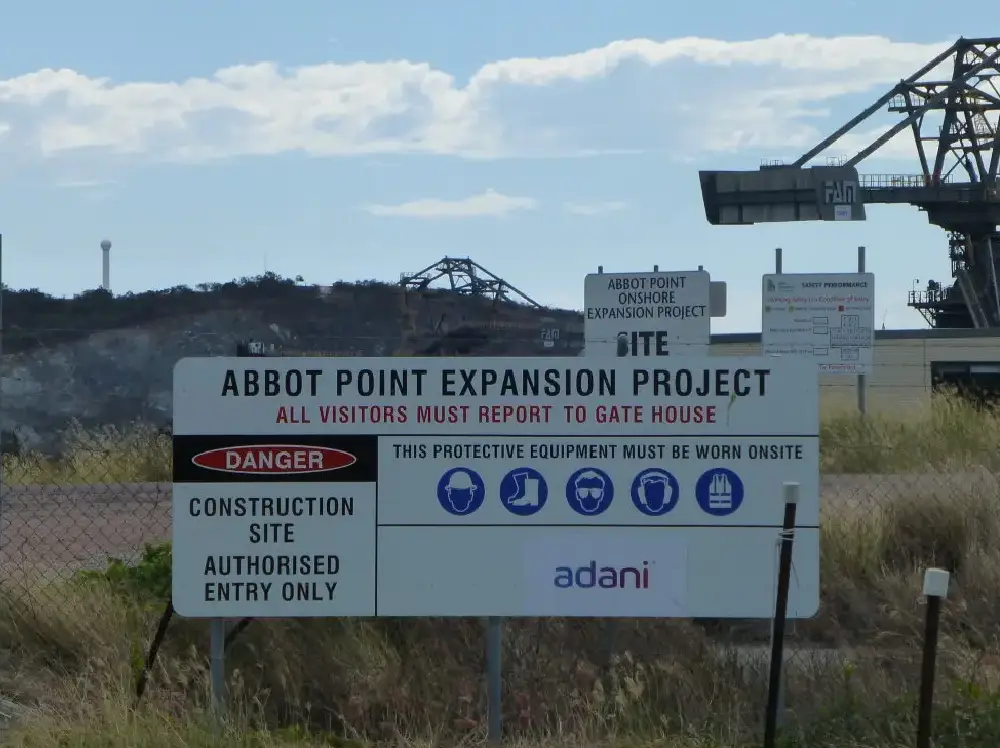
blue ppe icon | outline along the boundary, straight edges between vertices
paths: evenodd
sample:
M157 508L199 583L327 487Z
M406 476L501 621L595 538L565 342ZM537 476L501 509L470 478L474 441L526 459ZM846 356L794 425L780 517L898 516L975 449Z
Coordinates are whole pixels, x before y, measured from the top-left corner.
M732 514L740 507L744 498L744 486L739 476L729 469L719 467L711 469L703 473L699 478L695 487L696 500L703 511L711 515L719 517Z
M548 488L544 477L536 470L526 467L509 471L500 484L500 498L505 508L512 513L519 516L530 516L541 510L548 498Z
M570 507L579 514L586 516L594 516L603 513L610 505L614 496L614 487L610 478L604 471L594 468L583 468L573 473L567 482L565 493Z
M485 485L479 474L470 469L459 467L447 471L438 482L437 491L437 498L442 507L451 514L458 516L465 516L474 512L482 506L485 498Z
M675 476L668 472L659 468L650 468L639 473L634 480L631 487L631 497L634 504L639 511L648 516L661 516L671 511L677 504L679 500L679 484Z

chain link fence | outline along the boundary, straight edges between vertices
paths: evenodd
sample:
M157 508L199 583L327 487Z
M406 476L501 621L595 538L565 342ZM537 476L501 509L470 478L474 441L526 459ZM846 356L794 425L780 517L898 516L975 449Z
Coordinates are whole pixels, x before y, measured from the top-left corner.
M917 421L881 416L864 421L849 411L824 423L822 440L822 608L817 618L793 623L788 636L787 713L817 712L845 678L864 678L870 694L876 682L886 698L915 684L920 570L930 564L943 566L961 575L962 653L995 651L995 590L1000 578L1000 419L953 401L945 408ZM73 426L61 434L60 447L46 455L5 442L0 513L0 573L5 587L38 599L47 611L57 610L65 585L81 571L106 569L110 557L134 564L146 545L170 540L171 450L169 430L160 425L89 429ZM505 684L509 720L537 722L546 708L531 693L563 678L571 694L590 687L616 668L626 668L644 683L621 688L645 689L653 704L669 700L675 709L710 709L712 700L734 699L733 682L744 683L739 710L761 711L769 621L702 621L682 630L676 622L636 621L510 621L505 632ZM464 662L455 687L473 694L461 709L473 712L480 699L467 677L480 666L475 622L418 621L399 627L387 621L385 633L403 663L417 645L432 652L460 640L466 655L441 651L440 658ZM281 636L270 622L260 626L260 637ZM7 422L17 393L5 392ZM74 617L73 597L66 596L65 616ZM439 337L414 351L442 345ZM444 346L445 355L467 353ZM654 683L666 691L649 696ZM6 364L5 377L17 378Z

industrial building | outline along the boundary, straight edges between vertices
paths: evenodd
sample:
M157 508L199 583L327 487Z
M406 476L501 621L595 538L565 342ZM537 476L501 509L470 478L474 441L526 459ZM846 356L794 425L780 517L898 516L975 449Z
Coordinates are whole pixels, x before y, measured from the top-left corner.
M967 392L1000 396L1000 328L952 329L875 330L874 371L868 378L868 407L871 412L917 408L929 404L932 392L943 387L955 387ZM756 332L712 335L712 355L760 355L761 335ZM823 376L820 381L824 404L836 404L842 399L845 405L856 402L856 376Z

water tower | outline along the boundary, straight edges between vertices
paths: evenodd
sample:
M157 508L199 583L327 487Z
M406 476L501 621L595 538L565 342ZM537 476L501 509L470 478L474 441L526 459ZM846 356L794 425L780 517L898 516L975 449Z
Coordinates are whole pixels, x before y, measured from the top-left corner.
M103 254L102 275L102 288L106 291L110 293L110 251L112 244L110 240L104 239L100 245Z

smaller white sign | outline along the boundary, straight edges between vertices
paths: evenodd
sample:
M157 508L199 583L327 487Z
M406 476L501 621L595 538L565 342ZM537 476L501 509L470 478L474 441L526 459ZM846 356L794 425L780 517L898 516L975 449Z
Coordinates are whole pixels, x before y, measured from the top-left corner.
M659 357L671 355L701 356L708 355L710 340L710 274L704 271L681 272L603 273L588 274L585 279L585 312L584 333L586 356L617 356L620 351L627 357Z
M870 374L873 368L874 312L874 275L869 273L847 273L843 274L767 274L762 280L762 354L809 357L815 360L821 372L833 374Z

